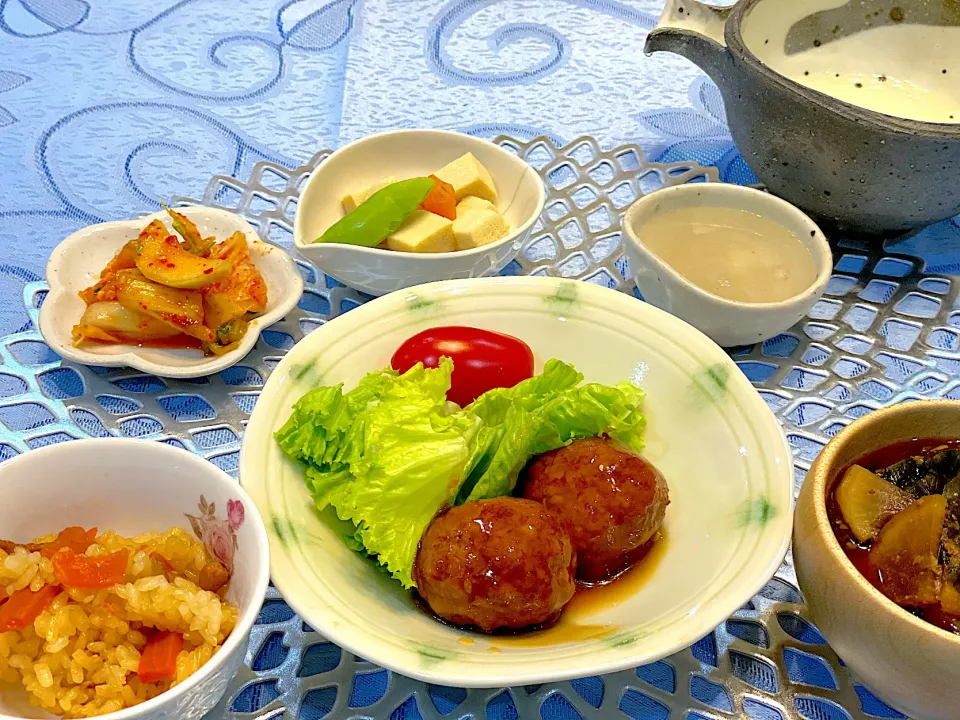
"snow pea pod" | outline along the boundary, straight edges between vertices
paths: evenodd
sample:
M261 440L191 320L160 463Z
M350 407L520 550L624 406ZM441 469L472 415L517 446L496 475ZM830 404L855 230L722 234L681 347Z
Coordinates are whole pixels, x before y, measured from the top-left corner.
M314 242L323 243L335 243L374 247L383 241L401 225L419 206L434 186L435 181L427 177L419 177L393 183L376 192L352 211L331 226Z

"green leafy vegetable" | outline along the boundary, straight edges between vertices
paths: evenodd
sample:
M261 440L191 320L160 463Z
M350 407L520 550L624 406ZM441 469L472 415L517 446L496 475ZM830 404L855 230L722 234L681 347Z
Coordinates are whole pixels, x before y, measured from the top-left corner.
M343 394L343 386L315 388L301 398L276 438L284 453L305 465L305 481L320 510L332 505L341 519L353 522L357 531L346 538L348 545L372 556L406 587L413 587L412 569L420 536L438 511L459 500L497 497L511 492L523 467L533 455L561 447L575 439L606 433L639 450L646 421L638 407L644 393L629 384L612 387L594 384L580 385L583 376L570 366L554 359L547 363L544 372L510 389L492 390L463 410L445 400L454 364L446 357L436 370L417 365L402 376L389 369L367 375L354 390Z
M206 239L202 238L198 228L189 218L184 215L169 208L161 200L161 204L171 218L174 229L184 240L184 249L190 253L199 256L204 256L215 243L215 238L211 237Z
M575 439L607 434L638 451L642 449L645 418L638 408L644 397L642 391L626 382L614 387L597 384L580 385L584 377L571 366L555 359L547 362L542 374L524 381L512 388L492 390L484 394L466 409L477 414L497 435L491 445L493 453L481 475L475 472L476 482L469 479L464 488L469 494L461 493L460 500L472 500L497 497L513 492L519 473L531 457L565 446Z
M354 537L407 587L413 587L411 572L419 538L438 510L453 500L465 475L475 462L479 447L473 442L481 427L481 420L471 413L450 412L446 397L453 366L446 358L438 369L426 370L420 364L401 376L391 370L370 374L352 391L343 395L342 387L314 389L296 404L292 417L276 436L286 454L307 463L306 482L320 509L332 504L341 519L353 521L359 530Z
M216 333L218 342L225 345L240 341L243 337L248 329L249 323L246 319L241 317L224 324L217 328Z
M332 225L314 242L321 243L338 243L374 247L383 241L401 225L420 205L435 185L435 180L425 177L419 177L393 183L376 192L352 211Z

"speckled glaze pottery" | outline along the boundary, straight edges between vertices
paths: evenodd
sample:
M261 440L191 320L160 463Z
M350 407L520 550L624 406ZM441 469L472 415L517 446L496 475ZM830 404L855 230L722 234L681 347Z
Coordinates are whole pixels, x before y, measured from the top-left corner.
M960 714L960 637L924 621L893 603L863 577L848 559L835 536L827 512L827 498L844 469L867 454L887 446L916 438L955 438L960 417L960 401L932 400L899 404L872 412L853 423L833 438L811 466L797 501L793 545L796 574L812 621L848 667L882 700L915 720L955 720Z
M929 28L930 35L953 30L949 13L924 12L939 1L852 0L839 9L837 0L742 0L732 8L712 8L692 0L668 0L659 25L647 36L646 52L672 51L700 65L718 85L724 98L731 134L747 162L767 188L813 215L824 228L865 235L897 236L960 213L960 186L955 181L960 165L960 123L916 121L872 111L806 87L779 72L796 55L798 37L806 38L812 51L832 41L834 35L846 37L882 23ZM934 46L907 40L898 47L877 47L876 60L859 56L842 60L848 70L855 64L865 76L879 71L871 63L901 65L935 80L942 92L955 97L960 91L960 47L944 41Z

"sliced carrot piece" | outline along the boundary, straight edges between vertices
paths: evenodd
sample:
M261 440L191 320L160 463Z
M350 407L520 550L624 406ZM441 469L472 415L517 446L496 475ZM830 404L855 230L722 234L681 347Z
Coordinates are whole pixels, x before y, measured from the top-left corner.
M50 558L62 549L71 548L75 553L82 554L95 542L97 531L95 527L85 531L82 527L68 527L61 531L54 540L44 546L40 551L42 556Z
M55 599L60 594L61 590L58 586L46 585L36 592L32 592L28 587L13 593L6 602L0 605L0 632L19 631L29 626Z
M148 639L141 654L141 658L138 668L138 675L141 681L145 683L155 682L173 677L176 673L176 665L177 657L183 647L183 638L181 634L162 631L155 634Z
M121 583L125 577L129 552L124 550L108 555L95 557L77 554L72 549L67 548L55 554L52 560L56 577L66 588L83 589L102 589Z
M156 552L151 552L150 557L157 560L165 567L167 571L172 572L176 572L176 568L174 567L170 561L161 554Z
M435 182L434 186L427 195L420 206L423 209L451 220L456 220L456 194L452 185L441 180L433 175L428 176Z

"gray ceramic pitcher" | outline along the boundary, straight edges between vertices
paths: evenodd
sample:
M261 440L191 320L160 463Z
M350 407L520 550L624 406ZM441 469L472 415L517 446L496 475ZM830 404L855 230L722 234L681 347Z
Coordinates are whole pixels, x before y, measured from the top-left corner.
M930 97L960 100L960 2L953 0L839 0L742 0L732 8L717 9L692 0L668 0L659 25L647 37L646 52L671 51L690 59L710 75L723 93L731 134L748 164L771 191L804 209L830 228L861 234L894 236L960 214L960 118L948 115L950 105L931 106L931 118L915 116L927 107L907 98L878 112L811 88L788 76L804 80L804 61L821 74L826 61L844 67L844 82L852 67L860 74L850 77L854 87L886 91L886 74L908 73L939 93ZM897 99L901 96L868 96L876 100ZM847 47L858 51L844 56Z

